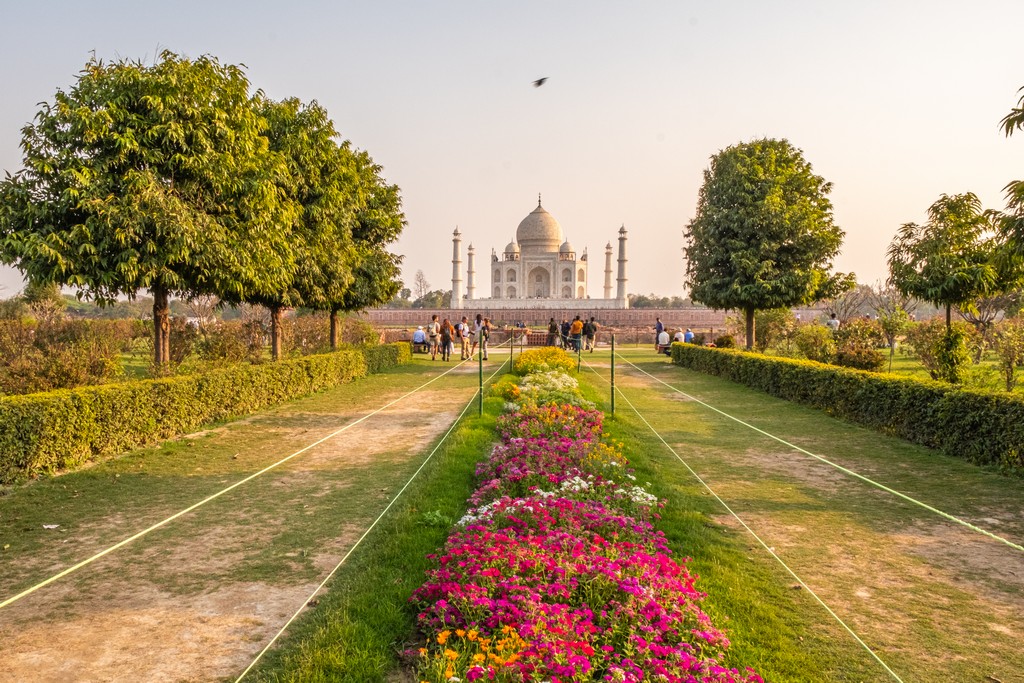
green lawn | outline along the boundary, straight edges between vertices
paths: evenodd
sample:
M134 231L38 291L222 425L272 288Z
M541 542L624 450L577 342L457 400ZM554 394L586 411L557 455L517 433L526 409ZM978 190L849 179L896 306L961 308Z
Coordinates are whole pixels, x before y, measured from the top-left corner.
M1018 680L1024 661L1014 634L1024 632L1024 577L1020 577L1021 554L863 483L717 414L620 364L616 374L621 390L673 447L711 486L904 680ZM610 430L620 429L636 447L638 467L651 468L651 481L673 501L665 513L666 531L693 560L716 613L728 618L737 663L753 665L771 681L834 681L893 680L876 662L789 576L694 478L620 398ZM1024 523L1018 512L1024 481L995 474L929 450L827 417L823 413L773 398L723 380L684 370L642 349L623 354L657 377L751 424L943 510L1022 543ZM674 519L673 508L687 510L696 520Z

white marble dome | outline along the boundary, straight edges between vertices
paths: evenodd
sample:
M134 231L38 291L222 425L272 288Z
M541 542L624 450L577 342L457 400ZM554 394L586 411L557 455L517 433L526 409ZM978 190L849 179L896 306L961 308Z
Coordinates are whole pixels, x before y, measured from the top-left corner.
M507 244L504 250L504 253L520 253L520 245L514 241Z
M559 252L563 254L570 253L574 252L574 250L569 242L565 241L559 248Z
M525 250L534 251L545 251L556 252L564 240L563 232L558 221L542 207L539 200L537 207L521 221L516 232L516 240Z

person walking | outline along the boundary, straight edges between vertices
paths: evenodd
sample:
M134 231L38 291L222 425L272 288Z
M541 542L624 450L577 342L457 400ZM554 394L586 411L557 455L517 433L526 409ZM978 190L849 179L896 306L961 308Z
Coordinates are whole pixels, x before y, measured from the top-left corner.
M491 324L489 318L484 317L482 322L479 334L480 336L480 350L484 360L488 360L488 342L491 329Z
M580 352L581 350L583 323L578 314L570 325L570 335L571 351Z
M658 350L660 337L661 333L665 331L665 327L660 318L661 317L656 317L655 332L655 341L656 351Z
M470 350L469 357L475 355L478 343L480 339L480 333L483 323L482 315L478 313L475 317L472 327L472 345Z
M569 350L569 345L570 323L567 319L563 319L560 329L560 339L561 345L564 349Z
M583 333L586 341L585 350L589 350L592 354L596 343L596 334L598 327L594 317L592 317L584 324Z
M454 331L449 320L446 317L441 324L439 334L442 356L442 361L449 361L453 351L453 341Z
M430 323L427 326L426 331L429 343L429 348L432 360L436 360L436 357L438 349L440 326L437 314L432 314Z
M549 322L547 330L546 346L556 346L559 333L559 327L553 316Z
M463 316L456 329L456 338L460 341L461 347L461 360L467 360L470 356L469 352L470 348L470 328L467 317Z

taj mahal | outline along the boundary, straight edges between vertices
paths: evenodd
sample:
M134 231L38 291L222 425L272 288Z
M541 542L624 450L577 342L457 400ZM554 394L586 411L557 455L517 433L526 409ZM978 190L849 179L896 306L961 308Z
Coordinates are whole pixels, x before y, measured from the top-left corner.
M467 270L464 290L461 247L462 236L457 227L453 233L452 308L520 309L525 308L560 309L584 306L588 309L628 309L626 286L626 248L627 232L624 226L619 229L616 290L612 293L612 244L606 243L603 278L603 298L591 298L589 294L589 262L586 248L579 254L565 237L560 224L542 205L539 195L537 207L520 222L513 239L500 255L492 248L489 266L491 282L488 297L477 297L475 251L471 243L467 250Z

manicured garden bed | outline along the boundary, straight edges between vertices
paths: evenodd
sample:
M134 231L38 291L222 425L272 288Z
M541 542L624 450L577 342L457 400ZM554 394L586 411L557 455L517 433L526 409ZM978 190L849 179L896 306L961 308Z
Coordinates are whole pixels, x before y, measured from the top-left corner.
M426 642L418 652L419 680L441 683L456 680L543 681L761 681L756 672L741 672L724 664L728 641L700 606L703 599L683 561L673 559L663 534L654 528L661 502L637 483L620 446L601 440L603 415L586 404L573 380L560 369L563 353L544 350L524 354L517 362L518 371L536 370L519 385L500 388L512 402L496 424L500 442L477 468L478 488L469 501L471 508L455 527L424 584L413 596Z

